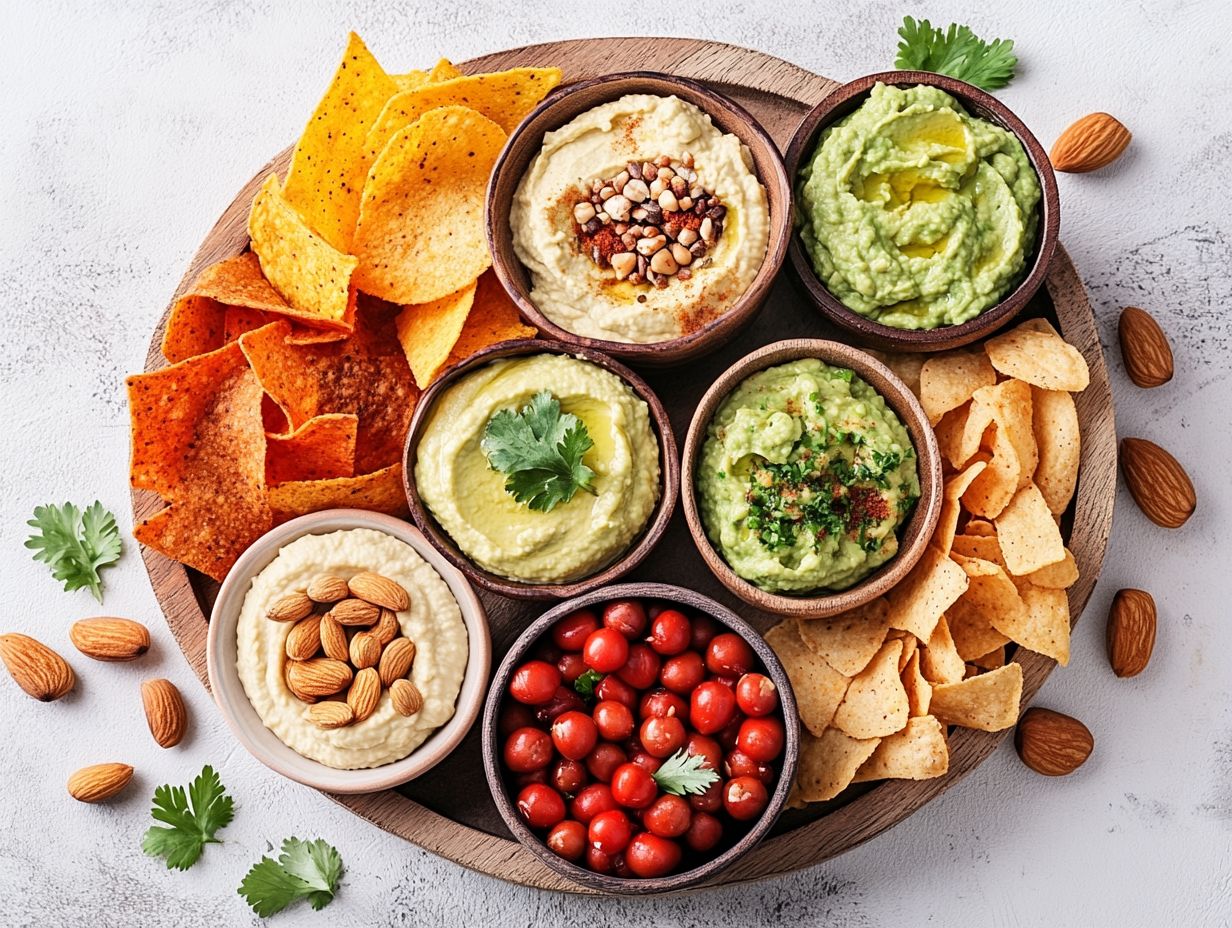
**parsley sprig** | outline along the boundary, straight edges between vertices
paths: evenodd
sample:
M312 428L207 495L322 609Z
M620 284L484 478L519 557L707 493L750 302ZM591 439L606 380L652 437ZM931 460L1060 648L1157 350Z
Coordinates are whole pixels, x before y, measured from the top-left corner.
M906 15L898 32L901 39L895 63L896 68L907 70L920 70L949 75L987 90L994 90L1006 86L1013 77L1017 63L1013 40L999 39L988 42L976 36L968 26L951 23L945 31L932 26L928 20L917 21Z
M100 604L103 600L101 569L118 561L122 552L122 543L114 515L104 508L98 500L81 512L74 504L37 506L27 524L38 531L25 542L26 547L35 551L34 560L48 564L56 580L63 581L66 593L87 587Z
M147 855L165 857L168 869L187 870L201 857L205 843L222 843L214 834L233 820L234 800L227 795L215 770L207 765L188 787L164 785L156 788L151 816L171 827L151 826L144 835L141 848Z
M716 770L703 766L707 761L702 755L689 755L682 748L669 757L653 774L654 780L664 792L679 796L704 793L720 777Z
M594 494L594 470L582 463L583 455L594 445L584 423L574 415L562 412L559 400L546 390L535 394L530 403L516 412L511 409L499 410L487 423L480 445L492 468L506 474L505 490L533 510L548 512L560 503L570 501L579 489Z
M319 910L333 900L343 869L343 861L338 851L322 839L303 841L293 836L284 840L277 860L265 856L250 869L238 888L238 892L261 918L273 915L299 899L306 898L314 910Z

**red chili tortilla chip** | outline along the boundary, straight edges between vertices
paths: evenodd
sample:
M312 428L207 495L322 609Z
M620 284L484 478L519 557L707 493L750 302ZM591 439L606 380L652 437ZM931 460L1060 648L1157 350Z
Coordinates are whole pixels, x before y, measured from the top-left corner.
M446 297L474 281L491 263L482 217L488 179L506 134L495 122L466 107L448 106L431 110L392 137L366 176L353 248L359 262L354 275L355 284L363 291L398 304L423 304Z
M403 307L396 319L398 339L416 382L422 389L426 389L445 366L462 332L473 306L477 287L476 281L471 281L461 289L440 299L427 303Z
M938 548L930 544L919 561L907 576L887 596L890 608L889 623L892 627L909 631L921 640L928 640L941 617L967 588L968 579L963 570Z
M848 678L831 667L822 657L811 650L802 640L796 622L787 620L769 630L764 638L779 657L795 694L799 716L806 729L816 735L820 735L826 730L842 700L848 684Z
M269 503L273 511L275 525L298 516L331 508L356 508L381 512L396 516L406 516L409 512L402 480L402 463L397 463L378 471L354 477L284 483L269 489Z
M1078 349L1067 343L1049 322L1040 317L1027 320L1008 332L990 339L985 344L985 349L994 368L1005 375L1044 389L1077 392L1085 389L1089 383L1089 369L1086 361Z
M846 693L833 718L832 725L855 739L879 738L901 730L909 718L909 702L899 674L898 661L903 647L900 639L885 642L868 666L850 681Z
M1015 662L998 669L972 677L956 683L941 684L933 688L931 711L940 722L986 731L999 731L1013 726L1018 719L1023 683L1021 666Z
M831 617L814 619L798 619L798 630L801 640L833 668L845 676L852 677L861 672L878 653L889 629L888 622L889 606L884 598L878 598L865 605Z
M928 415L931 424L936 425L944 414L963 405L980 388L993 386L996 382L996 373L983 350L960 349L941 354L929 356L921 368L919 378L919 393L921 404Z
M902 731L882 739L872 754L861 766L854 777L853 782L883 779L923 780L942 776L948 771L949 753L944 726L933 716L912 717Z
M272 486L286 482L323 480L353 476L358 425L358 417L353 414L326 414L310 419L297 429L287 434L267 434L266 480Z
M995 520L998 539L1008 572L1016 576L1022 576L1065 560L1065 547L1059 529L1047 504L1038 488L1032 483L1019 490Z
M515 305L497 279L494 271L490 269L478 278L472 306L461 332L448 358L441 369L445 369L463 361L485 348L504 341L535 338L538 333L537 329L523 323Z
M800 751L797 773L797 782L800 798L807 802L825 801L838 796L852 781L857 771L875 750L880 739L856 739L835 728L828 728L819 737L806 732L801 732Z
M224 334L224 307L207 298L186 294L175 301L165 326L161 346L162 355L172 365L216 350L228 341Z
M369 128L379 115L387 100L399 90L398 83L384 71L358 36L352 31L341 63L294 149L286 176L285 199L313 231L339 252L349 252L359 213L360 194L366 167L362 162L363 143Z
M1074 400L1070 393L1033 388L1034 418L1034 431L1039 453L1038 463L1033 478L1052 512L1059 515L1066 510L1076 488L1081 456L1081 440L1078 417Z

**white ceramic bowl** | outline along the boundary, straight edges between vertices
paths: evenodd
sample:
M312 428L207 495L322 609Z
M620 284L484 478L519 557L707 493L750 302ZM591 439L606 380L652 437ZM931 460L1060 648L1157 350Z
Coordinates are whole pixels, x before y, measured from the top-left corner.
M485 611L467 578L440 555L414 526L393 517L361 510L337 509L306 515L276 527L256 541L235 563L222 585L212 611L207 640L207 659L210 688L223 716L241 744L258 760L282 775L309 786L333 793L367 793L391 788L427 772L456 748L477 718L484 700L491 660L490 634ZM455 707L455 714L407 757L377 768L348 770L332 768L297 753L266 728L248 700L237 670L236 622L253 577L266 567L284 545L302 536L363 527L380 531L408 544L436 570L458 602L469 637L468 661Z

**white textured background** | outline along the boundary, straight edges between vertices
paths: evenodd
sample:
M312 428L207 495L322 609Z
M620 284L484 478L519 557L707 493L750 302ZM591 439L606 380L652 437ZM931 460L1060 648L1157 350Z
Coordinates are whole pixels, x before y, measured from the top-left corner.
M1092 292L1116 391L1119 432L1158 439L1188 465L1200 497L1198 514L1178 533L1152 527L1122 492L1104 576L1076 636L1072 666L1051 676L1036 702L1082 717L1096 734L1092 760L1067 780L1042 779L1020 765L1008 741L973 775L902 825L834 862L768 882L672 899L597 902L526 890L473 874L386 835L306 788L280 780L237 748L165 628L134 545L107 578L107 611L147 621L157 643L138 665L103 665L75 656L79 689L63 701L41 706L0 678L0 925L217 926L255 922L234 889L251 863L289 834L326 836L349 865L339 897L325 913L299 908L271 920L284 925L770 925L1188 926L1232 924L1232 647L1226 493L1232 448L1232 241L1227 228L1232 209L1232 8L1226 0L1091 3L1084 0L979 4L868 1L818 4L733 0L703 4L510 2L183 0L153 3L1 0L0 38L0 631L27 630L71 656L67 625L96 608L86 592L64 595L22 548L25 520L36 503L102 499L129 529L123 374L141 368L150 332L197 244L240 185L298 133L331 73L349 27L359 31L386 66L399 70L522 44L590 34L691 34L756 47L841 80L891 65L901 14L970 22L979 34L1014 37L1022 60L1018 80L1001 95L1048 145L1072 119L1098 109L1120 116L1136 134L1128 155L1099 176L1062 176L1063 238ZM238 817L192 871L174 874L138 851L154 785L184 781L212 762L237 800ZM1132 584L1153 591L1161 613L1155 658L1141 678L1118 681L1103 654L1103 619L1113 591ZM1144 393L1125 379L1115 345L1115 315L1129 301L1154 311L1172 337L1179 373L1170 386ZM191 734L178 750L156 749L141 718L138 681L157 674L178 682L191 704ZM124 800L93 808L72 803L62 786L71 769L100 760L128 760L139 772Z

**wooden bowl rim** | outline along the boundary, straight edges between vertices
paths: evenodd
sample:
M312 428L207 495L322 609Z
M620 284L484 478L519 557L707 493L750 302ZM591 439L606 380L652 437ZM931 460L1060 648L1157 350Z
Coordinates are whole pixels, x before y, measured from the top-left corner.
M616 360L596 350L547 339L517 339L491 345L439 375L419 399L409 427L403 453L403 484L412 519L433 546L450 562L474 582L498 594L521 600L551 600L577 596L621 578L640 564L660 540L674 513L679 493L678 451L670 420L661 400L643 378ZM617 375L649 408L652 426L657 434L660 456L660 493L656 508L627 551L595 572L579 579L558 583L523 583L483 569L466 556L437 522L420 499L414 474L414 456L430 409L449 386L474 369L494 360L543 353L565 355L584 360Z
M790 233L789 254L793 275L814 305L829 321L881 348L905 351L938 351L963 346L987 336L1018 315L1044 283L1059 241L1060 205L1055 173L1045 149L1023 121L1006 105L980 88L949 76L920 71L885 71L866 75L835 88L804 116L786 149L785 164L794 192L802 160L814 150L818 135L826 127L849 113L852 103L868 95L877 82L900 86L925 85L940 88L974 111L977 118L987 118L1013 134L1020 142L1041 184L1040 217L1032 262L1018 284L994 305L965 323L923 330L898 329L861 316L839 301L818 277L794 227Z
M876 358L853 346L823 339L788 339L769 344L737 360L706 390L691 420L682 453L681 490L686 520L695 544L711 572L727 589L750 605L784 616L819 618L854 609L886 593L902 580L923 555L939 522L943 493L943 482L939 447L924 410L904 382ZM838 592L796 596L765 591L736 574L711 542L702 523L696 497L695 468L710 423L720 403L749 376L767 368L805 358L816 358L826 363L850 367L883 397L911 435L922 492L911 517L901 532L899 551L890 561L854 585Z
M800 728L794 692L781 661L759 632L731 610L704 594L676 585L653 582L628 582L596 589L552 606L518 636L495 671L485 701L481 726L482 752L485 774L500 816L518 841L547 866L576 883L609 892L640 895L675 891L702 882L731 867L767 835L785 806L795 775L799 754ZM624 878L594 873L551 852L519 816L507 790L498 759L496 732L499 710L510 677L517 664L556 621L575 610L622 598L652 599L676 604L706 615L739 635L753 648L778 690L786 737L782 761L775 788L761 817L735 844L719 856L692 869L660 878Z
M513 131L499 154L489 180L485 198L485 228L496 276L527 322L563 343L596 350L631 362L680 363L716 349L754 318L785 262L792 233L793 191L791 180L778 147L760 122L738 103L702 82L654 70L617 72L556 87ZM714 119L718 111L729 125L715 127L738 137L754 157L758 178L766 192L770 228L766 252L756 275L728 310L697 330L672 339L648 343L622 342L575 334L551 321L533 302L519 272L508 265L501 243L513 240L508 211L495 208L501 190L508 184L511 195L539 148L527 147L528 157L514 161L514 151L530 132L541 138L590 109L631 93L643 92L663 96L667 88ZM573 112L571 96L596 87L611 89L603 101ZM763 163L773 176L764 176ZM773 191L781 205L776 209Z

